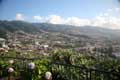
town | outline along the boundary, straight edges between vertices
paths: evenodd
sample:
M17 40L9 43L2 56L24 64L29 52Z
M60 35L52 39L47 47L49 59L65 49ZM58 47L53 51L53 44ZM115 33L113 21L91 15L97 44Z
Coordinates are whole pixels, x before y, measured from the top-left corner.
M14 33L8 33L7 35L8 39L0 38L0 53L1 55L5 55L11 51L15 51L19 54L29 54L34 53L34 55L40 55L49 56L49 54L50 54L52 50L57 49L71 49L80 54L85 54L95 56L103 55L107 55L118 58L120 57L120 46L118 45L106 46L106 45L99 42L97 42L93 45L89 45L91 44L88 42L86 42L87 44L83 46L77 46L79 47L75 46L71 47L71 45L68 47L65 41L55 40L51 41L46 39L45 38L42 33L40 36L39 34L33 35L35 34L29 34L22 31L17 31ZM71 44L74 45L74 43Z

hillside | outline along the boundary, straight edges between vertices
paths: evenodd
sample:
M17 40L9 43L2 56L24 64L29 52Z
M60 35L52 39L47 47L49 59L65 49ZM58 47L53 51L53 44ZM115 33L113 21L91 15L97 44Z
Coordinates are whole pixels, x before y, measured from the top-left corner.
M31 23L19 21L0 21L0 37L7 38L6 33L10 32L13 33L16 31L24 31L26 33L33 34L37 34L47 36L48 39L51 40L68 40L70 42L76 42L76 43L81 41L86 42L95 43L96 41L107 42L119 42L120 40L120 34L119 36L120 31L118 30L107 29L98 27L88 26L80 26L82 27L67 25L60 25L59 23L59 25L44 23Z

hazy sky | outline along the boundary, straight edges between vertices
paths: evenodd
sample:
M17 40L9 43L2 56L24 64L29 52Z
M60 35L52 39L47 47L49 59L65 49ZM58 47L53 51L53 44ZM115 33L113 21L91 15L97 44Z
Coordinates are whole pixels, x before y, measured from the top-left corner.
M119 20L120 14L120 7L119 0L0 0L0 19L3 20L23 20L33 22L47 22L57 24L64 24L81 25L92 25L90 24L97 26L110 26L110 28L113 28L113 25L116 25L115 29L116 28L118 28L119 24L115 24L119 22L120 24L120 18ZM113 22L112 24L110 23Z

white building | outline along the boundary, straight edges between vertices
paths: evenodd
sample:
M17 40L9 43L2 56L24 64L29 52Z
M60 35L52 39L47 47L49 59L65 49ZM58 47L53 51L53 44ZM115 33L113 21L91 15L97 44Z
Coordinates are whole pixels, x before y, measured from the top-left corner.
M7 41L3 38L0 38L0 47L5 47L6 46L5 41Z

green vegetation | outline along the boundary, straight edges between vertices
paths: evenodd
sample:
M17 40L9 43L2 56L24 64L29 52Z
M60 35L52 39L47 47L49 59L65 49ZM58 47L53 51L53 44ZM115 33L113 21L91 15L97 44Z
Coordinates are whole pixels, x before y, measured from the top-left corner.
M79 75L81 75L81 79L86 76L84 76L85 71L83 69L82 71L84 72L79 72L79 68L72 69L68 68L62 67L61 68L54 65L55 66L52 66L49 64L52 62L57 62L70 65L75 65L82 66L89 69L90 68L95 68L95 69L107 71L112 72L120 72L120 60L112 58L107 55L101 56L96 56L98 57L83 54L77 53L72 50L61 50L57 49L53 51L52 51L49 57L44 56L40 55L42 56L39 55L39 59L33 60L24 60L25 56L26 58L30 58L29 57L25 55L22 55L23 60L18 58L22 58L19 56L17 56L18 59L12 59L14 60L14 63L9 63L9 60L11 60L11 58L5 59L6 58L1 58L0 63L0 76L5 78L8 77L9 77L9 73L7 72L8 68L12 67L14 70L14 72L10 75L15 78L24 78L26 80L31 80L30 78L32 78L32 80L41 80L45 77L44 76L45 72L50 71L51 71L51 67L52 67L53 71L53 74L55 74L59 75L59 79L57 80L67 80L71 79L69 78L70 76L68 75L72 75L73 79L78 79ZM35 63L35 69L31 70L28 67L28 63L31 63L29 62ZM14 52L12 53L13 52L8 53L10 52L6 53L9 54L9 57L15 57L15 54L20 55ZM116 80L116 77L110 76L111 78L111 80ZM102 77L98 75L96 80L99 80L100 77ZM37 55L39 54L34 54L34 59ZM71 70L73 71L75 72L71 72ZM107 79L106 79L104 80L109 80Z

